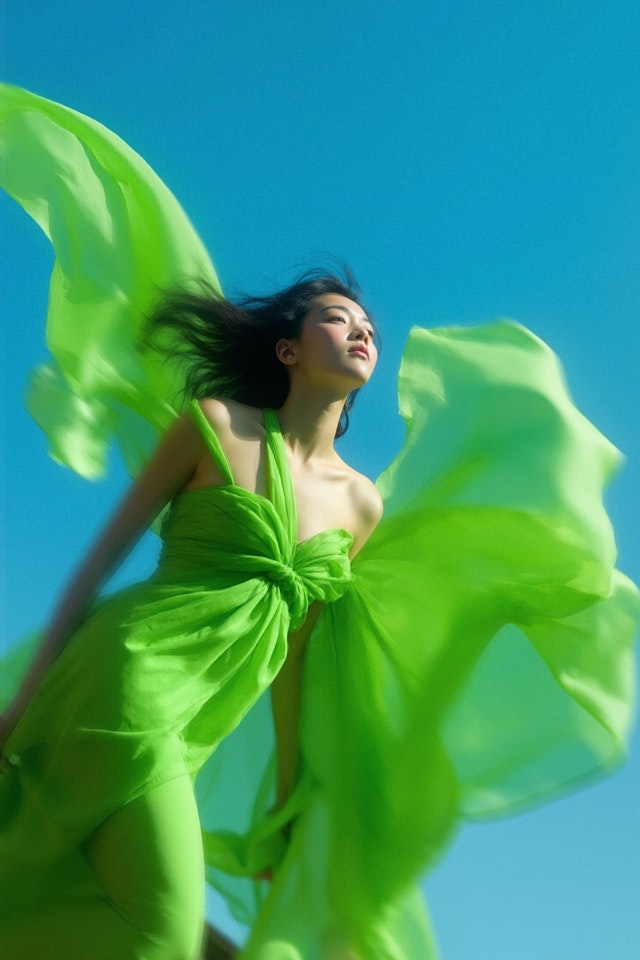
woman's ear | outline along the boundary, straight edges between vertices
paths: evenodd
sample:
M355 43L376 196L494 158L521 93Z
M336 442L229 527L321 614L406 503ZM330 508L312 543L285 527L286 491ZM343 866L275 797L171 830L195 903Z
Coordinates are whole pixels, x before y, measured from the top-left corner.
M296 362L297 357L294 345L292 341L282 338L276 344L275 349L276 355L280 362L288 366L292 365Z

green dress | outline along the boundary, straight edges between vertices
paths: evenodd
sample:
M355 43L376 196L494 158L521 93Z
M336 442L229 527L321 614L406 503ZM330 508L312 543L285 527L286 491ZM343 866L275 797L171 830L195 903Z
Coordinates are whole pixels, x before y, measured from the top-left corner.
M20 756L22 781L37 784L38 806L32 810L26 801L20 808L18 829L22 835L37 838L38 845L63 845L83 839L118 806L134 798L148 785L186 773L194 773L270 684L285 659L287 632L300 624L311 601L332 602L345 591L351 577L348 553L353 537L344 531L328 530L301 544L295 544L296 512L282 437L274 411L264 410L269 494L265 498L235 485L222 449L196 403L192 411L226 480L225 485L176 495L165 515L161 531L163 545L158 567L150 579L100 601L51 668L36 697L8 744L7 751ZM54 825L43 822L41 806L57 821Z
M10 748L17 753L51 723L45 704L65 671L78 669L78 682L50 748L80 733L76 717L89 708L104 711L100 740L111 776L73 787L73 770L90 746L64 752L56 788L32 815L23 801L5 832L32 850L56 843L68 853L89 825L162 777L199 768L196 785L208 879L223 893L236 917L250 928L244 960L326 960L335 942L348 942L362 960L424 960L436 956L417 880L440 853L461 819L497 817L558 794L620 762L631 718L637 590L615 567L614 537L602 503L602 488L614 471L619 454L571 404L557 359L541 341L518 324L503 322L477 327L411 331L399 376L399 409L408 429L403 450L377 481L385 506L384 518L348 571L348 535L332 530L296 547L294 508L276 421L266 412L271 486L268 499L249 494L232 485L177 497L163 523L164 549L158 572L150 581L102 602L75 639L64 668L54 669ZM47 326L54 361L35 374L28 405L49 436L54 456L88 477L101 471L108 438L115 437L132 472L180 408L181 370L133 349L139 324L156 290L190 274L216 281L211 262L177 202L144 162L109 130L67 108L7 87L3 95L4 186L52 237L56 254ZM315 596L329 601L308 643L303 687L302 774L284 812L272 817L274 759L267 689L285 655L287 630ZM99 625L120 640L103 645L101 669L114 683L105 689L87 678L86 641ZM23 792L47 782L22 762ZM266 866L276 868L272 885L251 878ZM112 701L119 684L127 691L124 709ZM6 665L4 696L16 680ZM133 757L129 736L145 745ZM52 817L61 827L41 837ZM211 553L225 561L211 570ZM287 842L281 827L293 823Z
M264 410L268 497L252 493L235 484L223 450L197 402L190 408L226 481L223 486L192 491L174 497L161 525L162 550L157 569L150 579L99 601L55 662L7 744L6 752L19 758L20 795L0 834L0 855L10 849L23 851L25 872L39 863L46 869L79 845L113 812L157 784L189 773L193 778L217 745L237 724L273 680L285 659L288 632L300 625L312 600L328 603L342 595L349 584L351 535L342 530L328 530L296 544L297 517L287 460L276 413ZM16 896L16 876L0 898L0 914L26 909Z

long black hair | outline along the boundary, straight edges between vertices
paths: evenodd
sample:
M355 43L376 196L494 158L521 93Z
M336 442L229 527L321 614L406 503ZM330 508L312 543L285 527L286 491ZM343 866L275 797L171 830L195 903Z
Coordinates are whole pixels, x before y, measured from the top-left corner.
M285 401L289 391L288 369L277 358L275 348L281 338L294 339L300 334L304 318L316 297L325 294L338 294L359 303L360 291L353 275L345 268L340 276L316 270L307 271L290 286L276 293L264 296L243 296L233 302L224 298L206 280L172 288L164 293L146 322L145 344L183 361L185 366L185 394L192 399L213 396L236 400L253 407L279 409ZM353 390L346 399L336 436L342 436L348 427L349 413L358 390Z

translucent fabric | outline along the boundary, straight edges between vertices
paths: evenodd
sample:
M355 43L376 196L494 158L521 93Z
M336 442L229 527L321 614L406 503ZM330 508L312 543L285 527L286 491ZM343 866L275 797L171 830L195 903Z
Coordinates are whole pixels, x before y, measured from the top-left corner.
M311 600L330 603L343 594L351 579L348 553L353 537L342 530L328 530L296 545L297 518L284 445L275 412L265 411L268 498L235 486L232 476L224 486L193 491L174 497L162 525L163 547L157 570L150 579L100 601L53 664L6 745L6 753L19 759L19 790L0 834L0 861L9 857L15 868L8 874L0 869L0 917L27 911L33 902L28 873L39 868L51 875L57 864L73 877L73 889L81 888L87 869L80 856L73 869L68 859L117 810L159 784L188 774L194 777L220 740L230 732L272 681L286 657L286 634L303 620ZM221 457L219 445L196 403L193 411L214 456ZM52 892L56 902L66 902L59 888Z
M199 618L226 652L196 677L204 712L182 724L185 755L193 758L208 879L224 893L237 918L251 927L244 960L424 960L436 955L417 880L442 849L460 819L499 816L557 794L620 762L630 721L632 696L632 646L638 615L637 590L615 568L615 547L601 492L619 460L616 451L572 405L555 357L541 341L517 324L503 322L480 327L411 331L399 374L399 404L408 429L403 451L377 481L385 503L385 518L352 565L353 581L343 565L349 543L341 531L329 531L297 555L290 533L294 508L285 464L271 468L283 487L269 499L238 495L242 507L225 522L218 507L234 488L180 497L165 522L166 552L155 579L105 603L83 629L114 635L100 669L111 670L122 646L147 660L157 699L171 700L171 715L192 710L191 692L173 693L176 673L189 679L193 643L184 641L184 618ZM116 436L132 469L180 404L181 372L135 350L138 322L156 289L185 274L213 277L213 269L188 221L165 187L128 147L95 122L26 92L4 90L5 188L51 235L57 258L47 323L57 367L36 376L29 406L49 434L55 456L87 475L100 468L109 436ZM328 600L306 652L303 698L303 772L286 809L271 817L274 765L267 688L286 652L286 630L313 594ZM150 590L164 598L154 622L174 664L166 674L151 644L138 644L123 606ZM226 557L204 582L197 558L182 556L180 524L207 532ZM150 745L136 790L175 771L168 740ZM264 608L275 621L257 655L246 655L245 617ZM236 610L209 622L209 591L228 568ZM233 560L242 537L251 537L258 514L263 546L259 569ZM103 785L93 791L102 817L132 794L129 785L115 790ZM250 694L227 696L225 656L237 665L233 679ZM78 697L89 696L89 669L78 652ZM112 764L117 782L128 784L130 758L117 756ZM50 720L37 707L29 724L35 738ZM134 690L132 710L145 714L148 691ZM81 789L63 809L70 818L86 798ZM276 868L272 885L250 878L267 866ZM154 615L136 601L136 624L142 628ZM62 667L47 684L60 683L60 702L67 697ZM69 830L61 848L77 842L80 832ZM275 447L280 433L267 412Z
M195 231L175 198L142 158L104 126L72 110L19 89L2 84L0 91L0 140L2 188L17 199L52 241L56 258L50 284L47 341L54 360L35 371L28 408L50 438L52 455L86 478L102 474L109 440L117 437L127 466L134 472L153 448L159 432L167 427L181 401L182 379L172 363L152 352L138 349L143 320L161 290L174 283L198 276L219 288L214 268Z

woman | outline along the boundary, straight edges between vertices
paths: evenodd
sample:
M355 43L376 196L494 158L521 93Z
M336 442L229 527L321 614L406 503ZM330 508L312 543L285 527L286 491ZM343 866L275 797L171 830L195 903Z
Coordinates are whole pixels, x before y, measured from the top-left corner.
M345 398L368 378L375 358L365 312L349 287L293 288L293 326L277 326L268 348L253 329L244 346L211 337L210 306L195 292L173 296L156 316L158 337L174 359L158 364L154 351L134 352L138 325L156 288L171 288L186 275L217 282L206 252L172 195L134 152L95 121L24 91L4 91L4 186L56 241L48 324L57 364L38 374L29 405L60 459L87 476L98 472L108 438L115 434L132 469L137 470L151 430L163 432L178 418L78 586L86 599L133 534L172 496L159 571L149 581L96 606L40 681L40 674L83 612L84 602L64 604L52 637L21 698L38 689L6 745L14 793L12 814L0 834L0 875L5 931L22 923L31 945L65 935L64 956L101 954L83 945L83 929L104 929L102 956L162 957L167 942L180 957L195 952L200 928L202 864L239 919L252 928L242 960L333 960L354 953L365 960L431 960L436 954L416 879L439 856L460 819L500 816L552 795L614 765L622 753L631 713L632 646L638 614L637 591L614 567L615 548L600 493L618 458L615 450L571 404L556 358L536 337L514 323L411 332L399 375L399 401L407 427L406 445L376 483L385 503L384 518L355 558L379 516L378 495L330 451ZM271 684L279 764L275 775L269 763L271 723L261 694ZM242 393L201 357L221 357L225 371L251 370ZM188 394L206 399L179 416L186 362ZM268 383L281 382L279 397L264 396L260 380L271 357ZM189 772L197 770L200 840ZM246 303L256 317L269 303ZM127 870L112 855L125 847ZM247 880L269 871L274 883ZM279 324L291 305L278 303Z
M75 838L105 896L83 904L59 902L7 925L4 956L81 956L92 936L105 957L196 957L201 937L203 873L198 821L191 779L224 730L233 727L271 681L278 758L276 810L283 807L296 782L298 759L297 729L304 644L319 612L319 601L335 599L348 585L348 559L359 551L381 515L380 498L370 481L347 466L333 449L349 397L371 377L377 358L373 327L351 287L334 277L315 275L269 298L238 306L209 297L175 293L158 312L155 325L178 325L185 340L199 345L200 363L191 367L190 383L232 382L234 399L203 398L177 419L66 592L16 700L3 717L0 738L7 752L21 756L23 780L45 723L52 755L33 764L40 794L50 778L64 795L67 824L74 797L61 781L56 758L61 751L81 753L91 741L91 765L115 763L129 767L117 776L129 781L113 809L105 809L106 784L99 789L99 811L85 813L86 824ZM85 616L102 582L168 501L174 501L164 521L164 554L150 583L108 601L89 619ZM228 626L216 631L218 621L247 613L268 623L232 636ZM99 726L108 726L107 715L116 729L126 727L126 749L117 759L108 741L118 733L105 733L106 753L101 753ZM211 721L192 758L178 761L192 726L204 724L207 713ZM326 586L304 562L304 548L323 543L320 575L334 577ZM240 402L258 395L279 405L278 414ZM235 369L223 363L225 333L228 346L246 361ZM175 646L157 642L156 632L177 633ZM80 805L94 774L84 766ZM60 700L76 702L62 726ZM203 351L207 335L219 345L213 356ZM149 689L146 672L159 671L159 683ZM140 704L154 691L153 711ZM269 537L282 538L274 549L263 542ZM197 610L194 624L186 610L191 603ZM151 757L159 740L162 759ZM139 639L145 631L152 634L148 645ZM297 570L296 543L303 558ZM234 713L224 705L234 696ZM207 679L193 683L196 671Z

